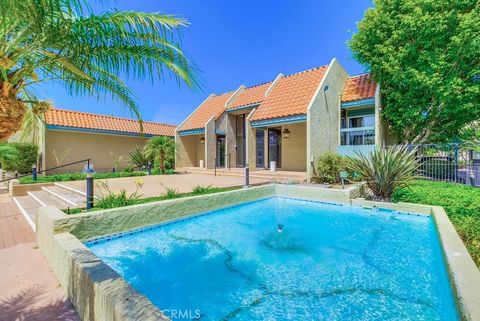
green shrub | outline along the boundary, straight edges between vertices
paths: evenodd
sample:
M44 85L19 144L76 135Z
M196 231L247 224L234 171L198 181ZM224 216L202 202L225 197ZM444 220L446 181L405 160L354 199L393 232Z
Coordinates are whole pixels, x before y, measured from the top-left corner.
M139 168L146 168L148 164L148 161L151 161L151 165L153 166L153 157L148 157L146 153L144 148L138 146L134 148L133 148L129 155L129 162L132 167Z
M32 172L32 165L37 163L38 148L35 144L19 143L9 143L5 145L11 146L17 150L16 157L8 159L3 160L3 169L9 171L13 171L17 170L20 174Z
M101 182L96 186L99 187L101 196L99 198L95 203L95 206L105 209L112 208L121 207L136 204L138 200L141 196L138 192L143 186L143 182L139 181L136 181L136 191L128 195L126 190L122 189L117 193L113 192L109 189L108 182Z
M336 183L340 182L340 177L339 175L340 171L345 171L347 168L347 163L345 157L336 154L330 153L325 153L318 159L317 166L317 173L319 182L324 183Z
M178 189L174 188L168 188L167 186L166 190L166 194L165 195L166 199L171 199L176 198L178 197L180 193L179 193Z
M391 199L396 202L398 201L442 206L446 211L448 215L477 265L480 266L480 189L464 185L444 182L419 181L415 181L415 183L407 188L397 189Z
M194 195L198 195L205 194L209 193L212 188L212 186L210 185L206 186L196 185L192 190L192 194Z
M151 170L152 175L163 175L176 174L175 170L171 169L168 169L163 172L161 172L159 168L157 166Z

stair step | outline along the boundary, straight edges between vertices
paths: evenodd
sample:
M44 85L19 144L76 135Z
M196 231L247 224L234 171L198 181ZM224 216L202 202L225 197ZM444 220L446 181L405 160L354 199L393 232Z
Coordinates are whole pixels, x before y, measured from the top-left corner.
M28 194L30 196L42 206L53 206L59 209L65 209L69 207L73 207L71 205L52 195L46 191L42 190L38 191L29 191Z
M55 182L54 185L66 190L68 190L85 198L86 196L86 192L77 188L67 185L67 184Z
M41 206L38 202L28 195L24 196L21 196L13 197L13 199L20 211L35 232L35 223L38 210Z
M85 206L85 202L86 200L85 196L83 196L70 190L68 190L59 186L49 186L47 187L43 187L42 189L57 198L66 203L71 207L80 207Z

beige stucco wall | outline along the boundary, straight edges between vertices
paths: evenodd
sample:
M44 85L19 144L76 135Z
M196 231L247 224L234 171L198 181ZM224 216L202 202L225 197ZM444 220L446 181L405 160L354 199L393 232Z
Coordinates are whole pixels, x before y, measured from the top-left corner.
M216 128L215 119L213 116L207 123L205 127L205 165L207 169L212 169L215 167L216 149Z
M69 131L47 130L46 133L44 154L42 168L50 168L58 166L56 161L55 154L60 158L63 154L69 151L60 164L65 164L88 158L91 158L95 169L98 171L103 170L111 170L117 158L123 155L123 157L119 164L119 169L125 168L128 164L128 156L133 148L137 146L144 146L148 138L104 134L86 133ZM85 164L80 164L74 166L68 167L68 170L81 170Z
M248 165L248 167L252 170L256 169L256 129L251 127L251 122L250 120L254 113L256 109L253 109L249 114L247 117L246 122L245 128L246 134L246 161Z
M176 168L187 167L195 167L199 166L200 160L205 160L205 144L201 144L200 138L204 135L202 134L197 135L179 136L177 132L176 141L177 148L176 157Z
M307 154L306 147L307 142L306 131L306 122L302 122L304 123L299 123L287 125L288 126L282 125L282 132L287 126L290 132L290 138L286 139L282 137L282 170L293 171L306 171L306 152Z
M306 164L308 177L312 177L315 160L318 156L326 152L336 152L339 145L340 115L340 102L339 95L342 93L348 77L346 72L336 59L333 59L324 77L317 90L316 94L313 98L307 110L307 155ZM328 90L324 90L325 86L328 86Z

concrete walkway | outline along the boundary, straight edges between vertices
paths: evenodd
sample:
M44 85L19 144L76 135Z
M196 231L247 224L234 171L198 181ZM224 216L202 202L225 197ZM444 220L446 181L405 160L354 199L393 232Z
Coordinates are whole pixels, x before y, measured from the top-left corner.
M5 194L0 194L0 317L0 321L32 320L45 321L58 321L62 320L75 321L79 319L71 304L68 300L63 290L59 285L54 275L39 249L36 247L34 233L9 196Z
M117 192L124 188L129 193L135 192L136 186L134 181L143 181L143 186L139 193L144 197L148 197L159 196L166 193L166 188L175 188L180 192L190 192L196 185L218 187L242 186L245 181L243 177L221 176L214 176L206 174L189 173L187 174L155 175L149 176L131 177L96 180L95 194L100 195L102 191L100 182L107 182L109 189L113 192ZM85 181L76 181L72 182L63 182L60 184L85 192L86 187ZM249 182L252 184L268 183L269 179L252 178Z
M7 194L0 194L0 249L8 248L20 244L34 241L35 236L29 225L23 217L15 204Z

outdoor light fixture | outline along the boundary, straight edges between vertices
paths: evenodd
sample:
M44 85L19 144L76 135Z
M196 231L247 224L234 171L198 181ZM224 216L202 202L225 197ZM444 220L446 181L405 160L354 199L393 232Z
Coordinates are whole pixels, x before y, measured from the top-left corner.
M290 132L288 128L286 127L282 132L283 138L288 139L290 136Z
M200 143L203 144L205 143L205 138L203 135L200 139Z

